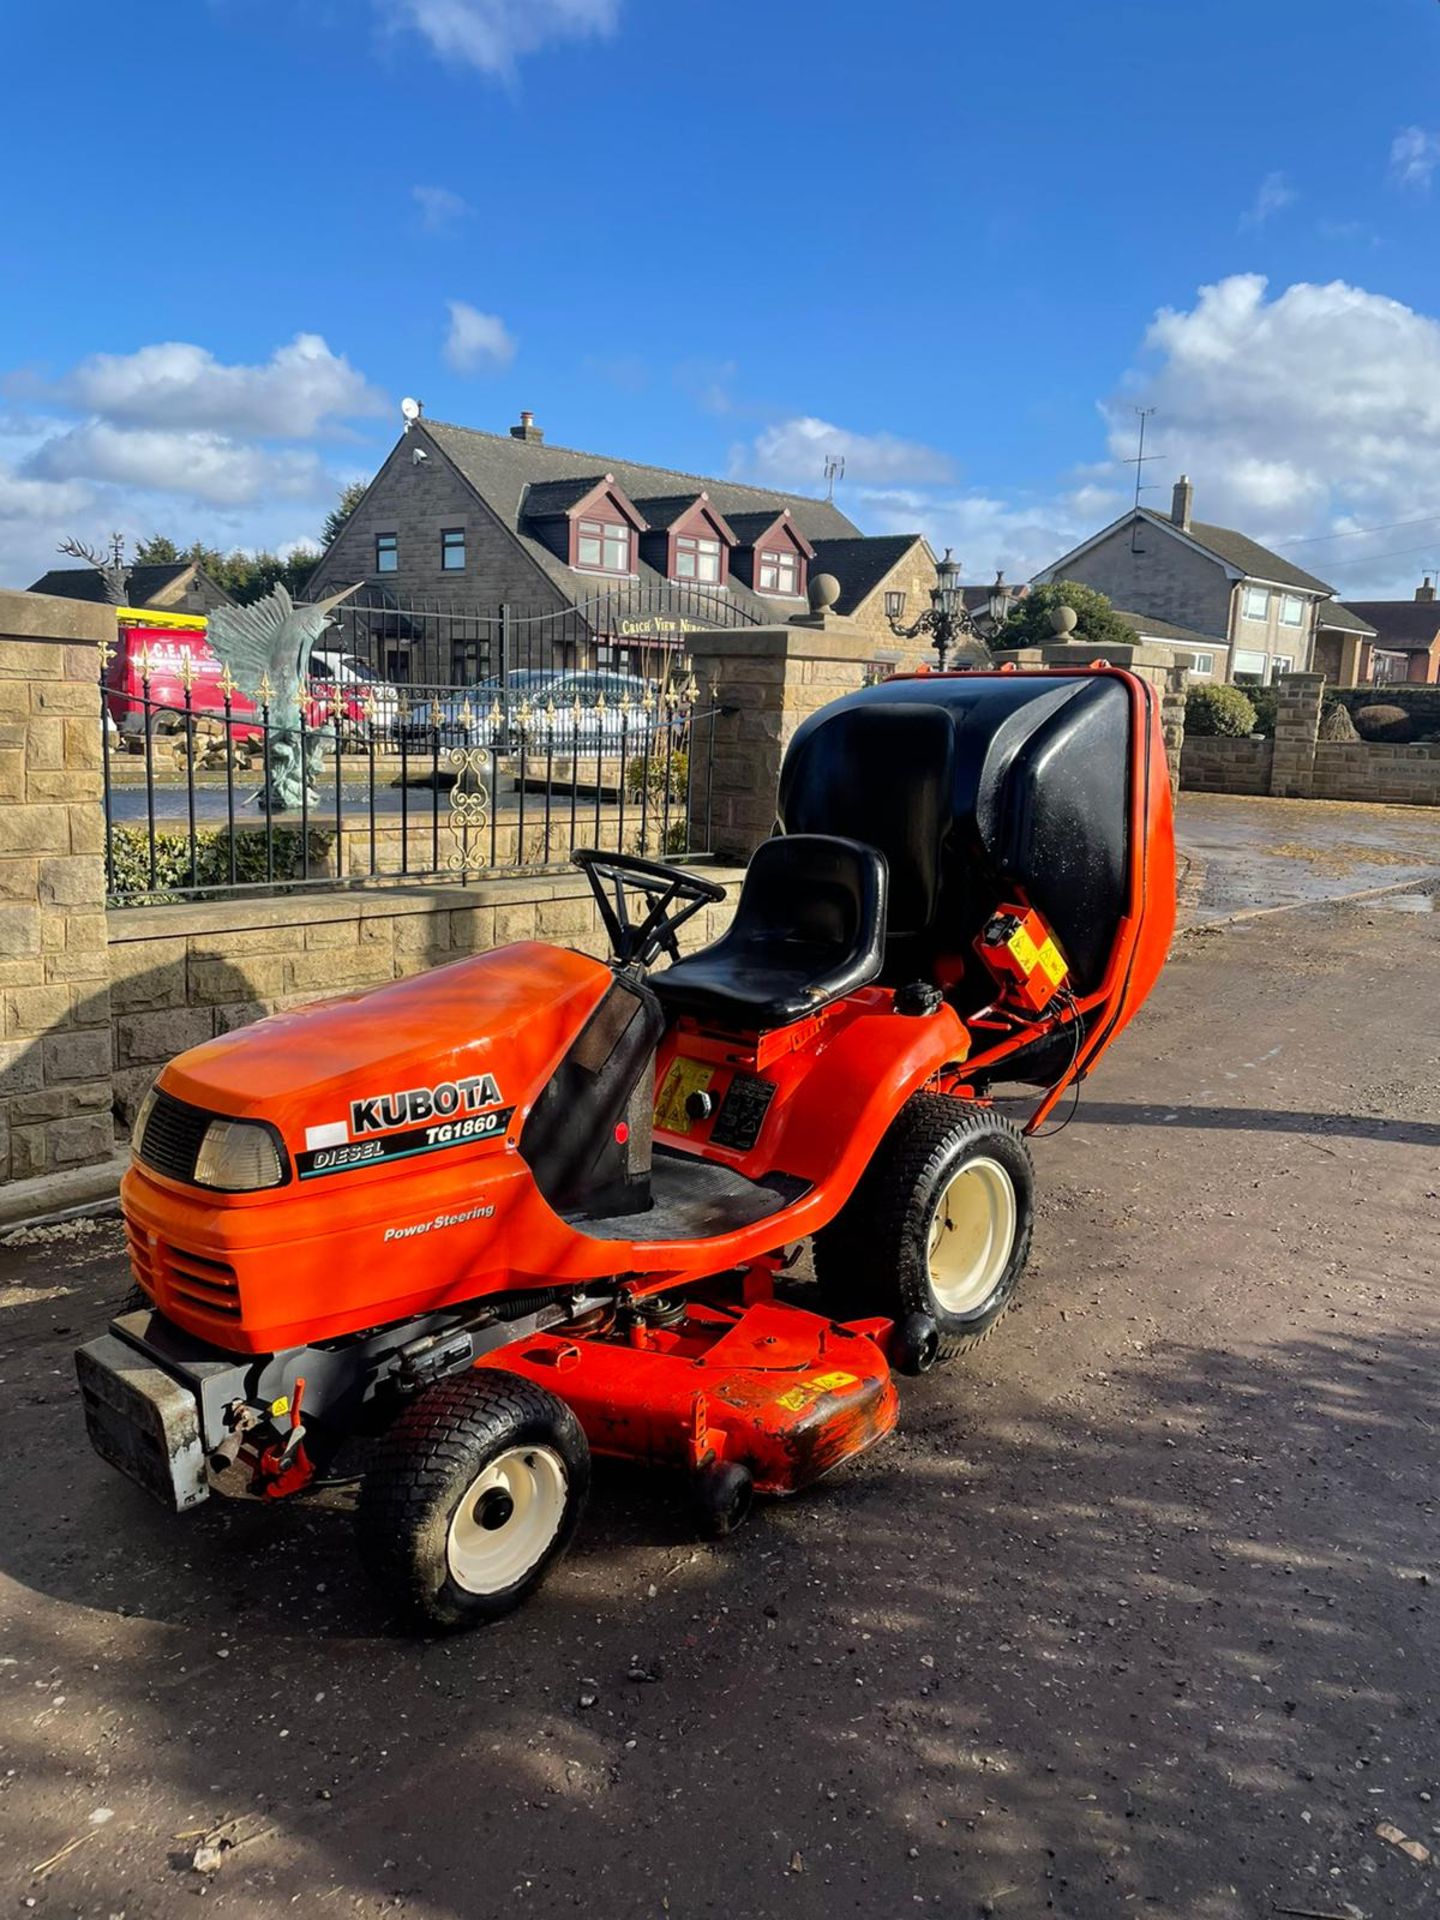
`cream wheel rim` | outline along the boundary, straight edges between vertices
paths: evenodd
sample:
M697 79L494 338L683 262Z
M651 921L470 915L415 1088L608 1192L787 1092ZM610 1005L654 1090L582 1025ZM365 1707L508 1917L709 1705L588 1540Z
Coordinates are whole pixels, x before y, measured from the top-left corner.
M467 1592L492 1596L510 1589L534 1570L554 1542L564 1519L568 1484L563 1460L551 1447L513 1446L496 1455L467 1488L451 1520L447 1538L447 1561L452 1578Z
M981 1157L969 1161L951 1178L932 1216L928 1244L928 1269L931 1291L939 1307L947 1314L961 1317L981 1307L998 1288L1014 1247L1018 1211L1014 1185L1006 1169L993 1158Z

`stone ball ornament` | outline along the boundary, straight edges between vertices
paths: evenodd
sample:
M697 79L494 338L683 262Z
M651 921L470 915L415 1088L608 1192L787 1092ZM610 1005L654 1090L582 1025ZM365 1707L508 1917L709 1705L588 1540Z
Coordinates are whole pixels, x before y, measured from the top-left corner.
M841 591L840 583L833 574L823 572L811 578L808 588L809 605L813 613L822 613L834 607L838 601Z
M1052 629L1058 638L1067 640L1077 625L1078 616L1074 608L1064 603L1059 603L1050 610L1049 618Z

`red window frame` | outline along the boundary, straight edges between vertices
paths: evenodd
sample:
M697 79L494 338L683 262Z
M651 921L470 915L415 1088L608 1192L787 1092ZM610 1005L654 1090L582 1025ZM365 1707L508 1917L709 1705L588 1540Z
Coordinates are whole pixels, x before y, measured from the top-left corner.
M574 563L575 569L621 575L627 575L631 572L634 547L634 531L627 523L585 518L575 522ZM583 556L586 542L592 543L598 551L598 558L589 561Z
M797 598L800 592L802 558L797 552L765 549L757 555L757 588L759 592Z
M720 584L723 572L723 549L720 539L688 534L676 535L674 578L699 584ZM708 561L714 570L707 573L701 570L701 561Z

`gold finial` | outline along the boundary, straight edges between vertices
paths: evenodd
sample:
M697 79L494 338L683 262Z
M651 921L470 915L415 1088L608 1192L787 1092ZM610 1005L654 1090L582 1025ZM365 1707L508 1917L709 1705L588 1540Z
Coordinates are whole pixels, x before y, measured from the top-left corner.
M429 704L429 723L432 729L438 732L443 722L443 712L437 697L432 697Z
M408 721L412 710L408 695L402 687L397 702L397 719L402 723Z
M194 668L192 656L188 649L180 654L179 676L182 686L187 693L192 689L194 678Z
M476 716L468 693L462 703L459 716L461 724L467 731L473 727Z
M114 639L107 633L103 633L98 638L97 645L100 661L100 672L104 675L116 653L117 649Z
M376 696L373 685L367 681L359 703L365 724L373 726L376 713Z
M653 713L656 703L652 687L647 684L646 691L641 704L644 711L648 714Z
M229 703L238 689L238 684L235 680L228 662L223 664L217 684L224 700Z
M274 693L273 684L267 667L260 675L256 690L257 696L262 706L267 708L273 703Z
M516 722L518 730L523 734L528 731L533 715L533 711L527 697L523 697L516 711Z

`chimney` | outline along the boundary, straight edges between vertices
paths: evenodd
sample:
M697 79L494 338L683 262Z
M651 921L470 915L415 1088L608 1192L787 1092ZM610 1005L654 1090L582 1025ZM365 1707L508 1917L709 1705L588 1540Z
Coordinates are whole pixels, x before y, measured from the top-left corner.
M544 431L535 425L533 412L522 409L518 425L512 426L509 430L511 437L527 443L542 444L544 439Z
M1173 489L1171 513L1170 517L1173 524L1184 531L1190 531L1193 500L1193 488L1187 475L1182 474Z
M1431 576L1426 575L1423 584L1416 589L1414 598L1418 602L1434 602L1436 598L1436 589Z

